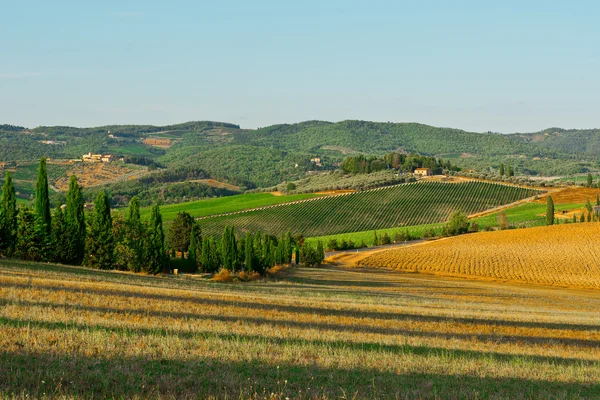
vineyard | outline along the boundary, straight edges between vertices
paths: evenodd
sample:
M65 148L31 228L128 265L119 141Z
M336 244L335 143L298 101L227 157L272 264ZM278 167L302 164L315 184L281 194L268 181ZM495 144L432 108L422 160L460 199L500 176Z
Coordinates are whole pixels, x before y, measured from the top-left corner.
M543 227L472 234L409 247L378 252L359 261L358 265L397 269L405 271L464 277L481 277L549 285L569 286L600 289L600 253L596 250L600 239L600 223L578 223Z
M225 226L234 226L239 232L260 230L265 233L278 235L287 231L307 237L407 226L444 222L455 209L471 214L524 199L542 193L537 190L513 186L475 181L457 183L435 182L431 181L405 184L365 191L302 201L206 218L200 220L204 233L219 235Z

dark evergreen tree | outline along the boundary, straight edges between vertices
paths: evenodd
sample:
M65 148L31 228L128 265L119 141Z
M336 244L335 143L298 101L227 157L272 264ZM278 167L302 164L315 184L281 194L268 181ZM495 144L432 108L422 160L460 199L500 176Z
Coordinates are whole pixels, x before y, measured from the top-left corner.
M245 258L244 263L246 271L254 271L256 267L255 264L255 258L253 241L253 237L248 231L245 236Z
M221 239L221 248L222 264L223 268L233 271L237 270L238 257L237 252L237 244L234 229L233 227L225 227L223 235Z
M592 187L593 183L593 178L591 173L588 173L587 176L587 187L590 188Z
M0 205L0 252L10 257L14 252L17 239L17 232L18 226L17 222L18 212L16 202L16 194L10 173L6 171L6 176L4 184L2 188L2 202Z
M45 228L45 224L29 207L22 207L18 214L18 221L17 238L15 250L15 255L23 260L34 261L44 261L46 254L46 240L47 236Z
M580 221L581 223L585 222L585 214L582 212L580 215Z
M301 260L300 259L300 249L297 245L295 248L295 264L298 265L299 265Z
M547 197L546 218L546 225L553 225L554 223L554 205L552 197L550 195Z
M37 215L43 223L47 234L49 236L51 232L51 214L49 197L48 180L47 173L46 158L42 158L40 161L36 185L35 200L35 211Z
M100 269L109 269L113 268L113 260L115 243L114 242L112 221L109 198L104 190L101 190L96 197L94 204L94 208L90 222L89 230L86 239L86 249L85 264L90 267Z
M124 244L130 251L132 255L130 262L128 264L128 269L133 272L140 272L145 264L145 258L146 228L140 217L139 204L139 200L137 196L131 198L128 209L127 217L125 221L126 231L124 240Z
M322 241L320 239L317 243L317 264L322 264L325 258L325 255Z
M190 233L190 246L188 252L189 253L188 258L191 266L195 272L198 267L198 259L197 255L198 247L198 236L196 233L196 224L193 224Z
M52 218L52 229L51 250L52 252L51 257L54 262L61 263L66 263L68 260L68 246L65 246L65 240L66 240L68 231L66 222L64 217L64 213L60 205L57 205Z
M195 225L195 219L188 213L184 211L178 213L175 219L172 223L169 230L169 243L171 248L181 253L181 258L184 258L184 254L189 250L192 227Z
M145 272L153 274L160 273L161 269L165 271L167 267L167 260L164 243L165 238L162 221L162 217L159 206L157 204L152 207L148 233L148 239L146 243L146 262L144 266Z
M84 207L84 200L81 188L78 183L75 174L70 177L68 193L66 195L66 206L64 214L64 218L66 227L66 233L63 244L65 248L66 253L64 262L74 265L80 265L83 261L85 253L86 233L86 229Z
M501 162L499 172L500 176L504 176L505 172L504 164L502 163Z

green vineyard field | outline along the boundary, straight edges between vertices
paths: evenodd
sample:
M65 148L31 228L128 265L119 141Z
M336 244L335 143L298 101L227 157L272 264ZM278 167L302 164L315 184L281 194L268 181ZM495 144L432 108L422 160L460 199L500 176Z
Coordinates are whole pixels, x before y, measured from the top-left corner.
M200 219L200 223L204 234L220 235L225 226L234 226L239 233L261 231L268 234L279 235L289 230L294 234L301 234L307 237L435 223L446 221L450 214L456 210L471 214L513 202L542 193L538 190L501 184L475 181L457 183L435 182L416 182L377 189L322 198L304 200L290 204L285 204Z

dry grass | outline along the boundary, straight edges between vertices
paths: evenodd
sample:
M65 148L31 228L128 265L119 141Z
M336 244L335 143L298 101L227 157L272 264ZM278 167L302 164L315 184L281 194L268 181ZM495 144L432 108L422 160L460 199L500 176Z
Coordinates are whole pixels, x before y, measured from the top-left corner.
M116 163L76 163L71 169L66 172L65 176L59 178L53 183L57 188L62 191L68 190L69 179L71 175L77 176L79 184L85 187L91 187L118 181L125 179L132 179L139 177L148 173L145 169L135 170Z
M600 189L596 188L572 187L568 187L560 190L554 190L549 193L552 197L554 204L584 204L588 198L593 203L595 203L597 194L600 194ZM536 201L539 203L546 203L546 199L547 195L543 195Z
M524 229L470 234L423 244L384 251L360 259L357 263L364 266L393 268L405 271L428 273L439 275L469 277L480 277L548 285L568 286L582 288L600 288L600 253L597 248L600 241L600 223L579 223Z
M0 261L0 396L87 398L335 398L592 398L600 392L600 296L597 292L513 285L374 270L324 268L287 270L284 280L227 285L183 277L155 277L95 271L58 266Z

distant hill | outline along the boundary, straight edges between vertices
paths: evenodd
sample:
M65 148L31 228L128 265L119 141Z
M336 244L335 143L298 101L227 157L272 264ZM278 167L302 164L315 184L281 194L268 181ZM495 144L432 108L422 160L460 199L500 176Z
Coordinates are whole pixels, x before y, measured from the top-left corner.
M211 178L249 188L272 186L283 181L302 178L308 170L331 169L348 154L361 153L379 155L395 150L439 156L463 167L486 171L503 163L512 165L518 173L549 175L580 173L598 169L597 155L600 148L600 129L570 130L552 128L541 132L509 134L479 133L449 128L441 128L415 123L384 123L348 120L335 123L320 121L275 125L254 130L241 129L237 124L206 121L193 122L164 126L136 125L114 125L91 128L57 127L39 127L32 129L8 125L0 125L0 161L22 160L31 161L45 155L54 158L73 158L87 152L110 153L116 156L130 156L145 157L169 168L192 167L205 171ZM316 156L322 159L324 165L320 167L309 161Z

